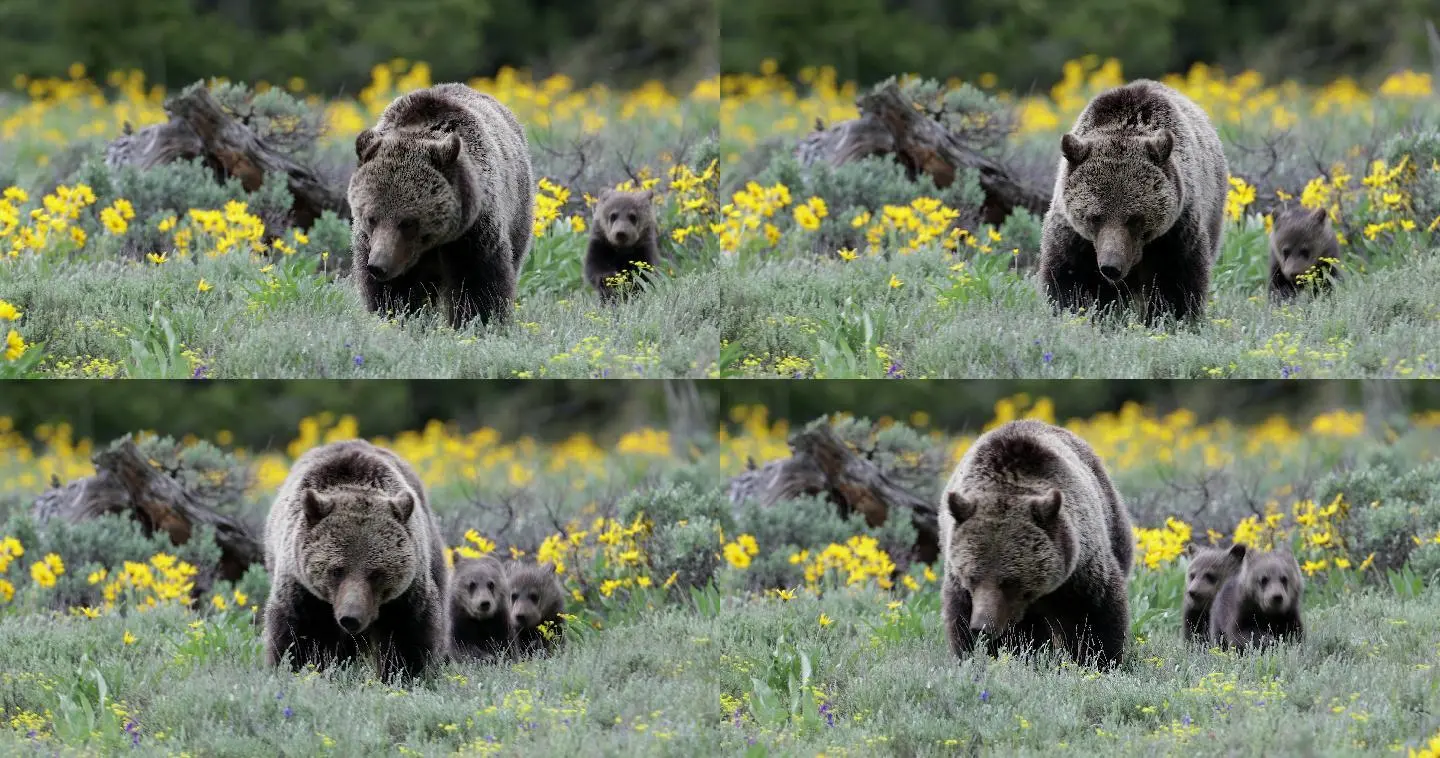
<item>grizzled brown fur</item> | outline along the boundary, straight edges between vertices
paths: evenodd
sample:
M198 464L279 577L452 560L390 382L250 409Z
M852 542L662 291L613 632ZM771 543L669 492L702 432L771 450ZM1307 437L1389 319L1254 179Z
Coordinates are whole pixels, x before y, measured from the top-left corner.
M459 83L446 83L402 95L387 106L375 127L362 131L355 140L359 164L347 191L352 214L353 275L369 310L410 313L432 300L441 303L449 323L458 329L477 316L484 322L507 320L513 308L518 274L529 249L533 222L532 171L525 132L512 113L492 97Z
M1301 209L1290 209L1283 212L1275 219L1269 243L1271 257L1269 282L1271 296L1282 300L1292 298L1307 286L1299 280L1300 275L1313 269L1313 277L1309 286L1317 291L1328 290L1332 279L1339 277L1339 270L1332 262L1340 259L1340 247L1327 210L1322 208L1313 210Z
M1250 647L1263 648L1280 641L1303 641L1304 635L1301 607L1304 581L1296 558L1287 551L1262 552L1251 550L1246 553L1239 571L1222 586L1212 606L1210 624L1210 642L1225 648L1234 648L1242 651Z
M358 439L313 448L297 459L273 503L265 528L265 561L272 585L265 607L264 634L267 662L277 666L288 652L293 667L345 662L362 656L373 659L381 676L420 674L428 663L447 655L449 634L448 599L450 572L444 558L444 547L424 490L412 468L392 452Z
M968 449L946 486L939 513L944 570L941 617L952 650L957 656L969 653L979 635L986 634L992 655L1001 645L1027 652L1050 643L1068 652L1076 661L1110 667L1120 661L1129 632L1127 581L1135 549L1128 514L1100 460L1088 444L1066 429L1034 420L1014 421L984 434Z
M511 562L506 568L506 578L510 594L510 630L513 647L517 653L523 654L550 650L559 642L564 620L559 615L565 611L565 591L553 569L547 566ZM546 624L553 635L549 638L540 630L542 624Z
M487 556L479 559L463 559L456 564L451 594L452 652L456 657L464 656L490 658L504 652L509 640L509 591L503 564L496 558Z
M1182 606L1184 636L1191 641L1205 641L1209 638L1210 618L1212 604L1220 588L1239 568L1247 550L1246 545L1237 543L1228 549L1201 547L1194 551L1188 561L1186 591Z
M1212 268L1219 255L1229 168L1217 133L1204 111L1181 93L1161 83L1141 79L1095 96L1061 140L1061 155L1055 189L1043 224L1039 278L1044 292L1058 307L1096 311L1112 306L1136 307L1148 323L1166 315L1186 319L1203 316Z
M639 263L655 268L659 266L658 227L653 204L654 191L627 192L605 189L597 198L584 265L584 277L599 294L602 302L609 303L628 297L633 281L640 273ZM618 287L607 280L621 273L627 274L626 286Z

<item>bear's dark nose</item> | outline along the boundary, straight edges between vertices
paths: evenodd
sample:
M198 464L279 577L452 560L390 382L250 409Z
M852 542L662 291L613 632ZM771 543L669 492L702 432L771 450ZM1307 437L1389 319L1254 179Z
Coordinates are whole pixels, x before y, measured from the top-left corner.
M628 232L620 231L615 233L615 238L617 243L623 245L628 244L630 240L630 236Z
M479 607L482 612L490 612L492 605L491 601L486 600L481 602Z
M384 269L374 264L366 265L366 270L369 275L375 279L383 281L386 277L386 273Z
M1201 599L1201 593L1195 590L1191 590L1186 593L1193 600L1197 600Z
M358 618L351 616L343 616L339 619L339 623L346 632L353 634L359 632L362 626L361 622Z
M530 627L532 620L531 616L526 615L516 615L515 620L516 624L523 627Z
M1272 607L1278 608L1282 606L1284 602L1284 596L1279 594L1270 596L1269 602Z
M1111 265L1102 265L1100 268L1100 272L1103 277L1109 281L1114 282L1121 278L1120 271L1118 267Z

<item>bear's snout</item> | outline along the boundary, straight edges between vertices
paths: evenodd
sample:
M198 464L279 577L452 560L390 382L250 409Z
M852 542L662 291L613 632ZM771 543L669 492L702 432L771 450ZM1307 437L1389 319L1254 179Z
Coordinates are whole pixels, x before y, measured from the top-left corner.
M1268 601L1269 604L1272 609L1278 609L1282 608L1285 602L1285 595L1276 593L1269 596Z
M340 587L334 609L335 620L344 631L350 634L357 634L365 630L374 620L377 614L373 594L367 584L362 580L347 580Z
M489 600L484 600L479 603L479 608L482 612L489 613L492 607L492 602Z
M1117 283L1127 275L1139 256L1136 243L1124 227L1109 227L1101 230L1097 235L1095 242L1097 262L1100 274L1111 283Z
M517 627L526 628L531 626L535 620L535 616L527 613L519 613L514 615L514 621Z
M1199 601L1203 599L1203 594L1196 590L1188 590L1187 595L1193 600Z

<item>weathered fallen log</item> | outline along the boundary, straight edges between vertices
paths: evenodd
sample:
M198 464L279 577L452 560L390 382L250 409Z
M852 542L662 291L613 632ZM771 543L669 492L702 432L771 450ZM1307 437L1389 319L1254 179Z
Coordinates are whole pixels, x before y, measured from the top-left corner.
M235 176L248 193L258 190L267 174L283 172L293 199L293 224L307 230L323 211L332 210L344 218L349 218L348 204L343 192L325 184L317 174L288 155L267 144L244 123L225 110L202 82L196 82L164 102L170 121L146 127L132 134L129 130L107 146L105 162L111 168L126 165L146 169L174 161L199 158L214 171L218 183Z
M837 166L872 155L893 155L913 179L921 173L928 174L939 188L944 189L952 184L958 171L964 168L977 169L981 187L987 197L980 211L985 222L999 224L1018 206L1038 215L1043 215L1049 205L1051 187L1037 186L1011 175L1003 164L967 145L937 120L916 109L893 80L856 99L861 117L816 130L802 139L794 152L803 166L823 160Z
M147 536L159 531L164 532L175 546L185 544L199 525L211 525L222 554L217 575L226 580L238 580L250 565L263 560L263 546L244 523L237 519L217 512L192 496L180 483L148 462L128 435L120 443L93 455L97 474L42 493L33 505L33 515L41 525L54 518L73 523L109 514L128 514L137 520Z
M836 505L839 516L845 518L856 512L862 514L870 527L884 525L891 511L907 512L918 534L911 559L933 563L938 556L938 523L935 505L892 481L880 467L858 455L839 438L826 417L822 417L788 439L793 456L746 471L732 479L728 494L733 505L752 499L762 507L772 507L778 502L799 496L823 494Z

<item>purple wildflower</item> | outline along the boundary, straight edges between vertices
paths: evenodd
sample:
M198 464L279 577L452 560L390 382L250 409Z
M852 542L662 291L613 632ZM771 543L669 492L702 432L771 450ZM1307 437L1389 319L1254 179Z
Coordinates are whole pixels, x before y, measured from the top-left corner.
M988 689L984 689L980 694L980 701L983 703L988 703L990 696Z
M1184 727L1188 727L1191 725L1192 721L1191 717L1188 714L1183 716L1181 722Z
M363 355L356 355L354 358L354 364L357 368L364 365L364 360Z
M903 374L903 367L897 362L892 362L886 372L886 378L891 379L900 378Z
M1042 357L1043 362L1048 365L1052 362L1053 358L1053 353L1050 351L1046 351Z
M282 712L283 717L288 720L293 717L293 709L287 705Z
M819 714L825 718L828 727L834 727L834 714L829 701L821 704L819 710Z
M208 373L208 366L204 365L200 365L195 368L191 379L204 379L209 378L205 375Z

